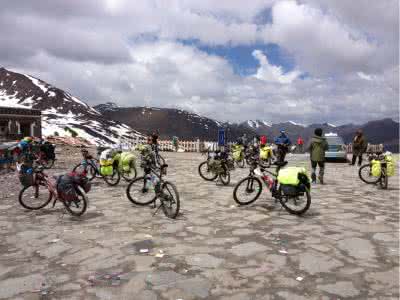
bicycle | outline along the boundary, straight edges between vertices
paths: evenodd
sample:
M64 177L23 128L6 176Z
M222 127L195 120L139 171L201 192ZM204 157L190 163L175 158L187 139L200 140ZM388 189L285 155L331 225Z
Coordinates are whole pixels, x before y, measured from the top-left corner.
M77 196L73 199L65 199L57 190L57 181L54 177L50 177L42 171L45 169L41 166L33 168L33 175L32 184L23 187L19 194L19 202L24 208L32 210L37 210L45 207L54 199L52 207L56 204L57 200L61 201L69 213L74 216L80 216L85 213L88 205L88 199L82 186L74 183L74 188Z
M154 156L155 162L157 167L160 168L161 166L166 164L165 160L159 153L159 151L158 144L152 144L151 146L153 153L154 151Z
M154 203L154 207L156 207L156 200L160 199L160 204L153 215L155 215L161 207L166 217L174 219L178 216L180 207L179 195L176 186L172 183L163 179L163 175L166 175L168 165L164 164L159 169L153 167L155 166L146 162L143 164L144 172L144 176L138 177L129 183L126 190L127 198L134 204L141 206L150 205L148 204Z
M207 151L207 160L203 162L198 166L198 170L199 174L204 180L209 181L213 181L218 178L223 185L229 185L230 181L230 170L234 170L234 163L233 159L229 156L229 152L222 152L218 150L214 152L209 151L209 148Z
M387 189L388 185L387 166L386 160L385 159L385 155L381 153L368 153L368 161L370 161L359 168L359 178L364 182L368 184L375 184L379 183L382 189ZM380 176L373 176L372 172L373 160L379 160L380 162L381 169Z
M110 186L115 186L119 183L121 175L117 169L119 168L114 167L112 175L102 175L100 171L100 167L99 160L90 155L86 149L82 149L81 152L83 159L80 163L73 168L73 172L83 173L90 181L97 177L101 178ZM136 171L135 176L136 178Z
M262 167L258 169L258 163L254 160L251 164L249 176L239 181L236 185L233 192L233 197L236 203L240 205L247 205L252 203L258 199L262 191L263 186L262 181L264 183L271 193L272 197L275 199L275 203L279 201L282 206L291 214L300 215L304 214L309 208L311 204L310 185L309 178L305 175L298 187L293 186L281 185L277 179L280 169L287 164L287 161L281 162L277 161L272 164L276 166L275 172L269 171ZM247 196L251 196L249 200L243 199ZM244 191L241 195L240 190L244 187Z

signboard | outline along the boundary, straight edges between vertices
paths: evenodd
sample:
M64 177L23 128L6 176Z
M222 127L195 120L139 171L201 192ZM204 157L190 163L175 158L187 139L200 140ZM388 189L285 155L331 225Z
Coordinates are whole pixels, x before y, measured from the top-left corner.
M218 131L218 145L221 146L225 146L225 129L221 128Z

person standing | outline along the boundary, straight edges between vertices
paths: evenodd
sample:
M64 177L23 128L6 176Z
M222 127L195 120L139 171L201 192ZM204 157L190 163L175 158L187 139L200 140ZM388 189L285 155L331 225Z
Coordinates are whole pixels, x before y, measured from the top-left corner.
M178 138L177 136L173 136L172 141L172 143L175 149L175 152L178 152L179 142Z
M298 152L301 153L303 152L303 149L304 141L300 135L297 140L297 142Z
M309 148L312 171L311 175L312 183L316 183L317 178L316 173L317 165L319 168L319 173L318 178L321 184L324 184L324 180L325 158L325 153L328 149L328 144L326 140L322 135L323 131L320 127L314 130L314 136L311 140Z
M363 153L366 152L368 144L363 134L361 129L360 129L358 130L357 130L356 134L353 140L353 152L352 161L349 165L355 165L358 156L358 166L361 166L363 158L362 157Z
M278 148L277 159L278 161L283 162L285 159L286 154L289 152L289 146L291 145L291 141L290 140L287 136L285 131L281 129L280 134L275 140L275 144L276 144Z

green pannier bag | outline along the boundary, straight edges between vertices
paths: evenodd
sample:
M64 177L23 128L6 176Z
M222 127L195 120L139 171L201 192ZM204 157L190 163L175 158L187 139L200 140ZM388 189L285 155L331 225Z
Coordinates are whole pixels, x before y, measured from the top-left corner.
M378 160L372 160L371 163L371 172L372 176L376 177L380 177L381 175L381 162Z
M134 166L136 158L136 156L131 152L122 152L120 156L119 165L119 170L121 170L125 172L129 172L132 166Z
M298 175L300 173L307 175L307 172L305 168L295 167L290 167L279 170L278 178L277 178L279 183L285 185L290 185L295 186L299 185L300 181Z
M106 176L111 176L113 173L113 167L112 165L110 166L101 166L100 173L101 171L101 175Z
M222 172L223 172L222 163L220 160L216 159L210 159L209 163L209 167L212 172L218 174Z
M100 162L100 171L101 175L105 176L109 176L113 174L113 166L114 160L112 159L101 159Z
M385 155L386 167L386 172L387 176L394 176L395 170L395 166L393 161L393 157L390 155Z

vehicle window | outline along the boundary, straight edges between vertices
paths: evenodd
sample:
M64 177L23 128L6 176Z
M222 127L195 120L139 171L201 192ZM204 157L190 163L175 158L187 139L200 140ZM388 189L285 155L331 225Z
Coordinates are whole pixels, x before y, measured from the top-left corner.
M326 137L326 139L329 145L343 145L344 143L342 139L343 138L337 137Z

